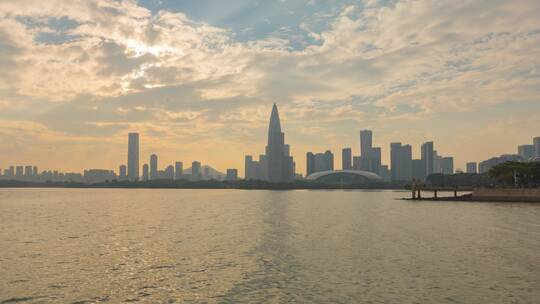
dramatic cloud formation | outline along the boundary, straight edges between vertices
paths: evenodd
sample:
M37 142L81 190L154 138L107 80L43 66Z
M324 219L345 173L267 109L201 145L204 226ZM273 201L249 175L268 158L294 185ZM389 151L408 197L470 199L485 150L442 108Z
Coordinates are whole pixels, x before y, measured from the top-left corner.
M514 152L516 144L529 142L540 130L540 23L540 2L535 0L460 0L272 1L187 1L53 1L18 0L0 2L0 146L1 168L13 163L35 163L43 167L77 170L87 166L112 168L126 161L127 131L140 131L143 158L156 151L166 163L176 160L187 162L197 159L221 169L232 166L241 168L244 154L256 154L263 151L268 117L273 101L279 104L285 131L300 170L304 170L304 152L331 149L338 155L343 147L352 146L358 154L358 130L371 127L387 161L390 141L400 141L413 144L417 155L421 141L434 140L441 154L456 156L458 168L466 161L478 161L494 155Z

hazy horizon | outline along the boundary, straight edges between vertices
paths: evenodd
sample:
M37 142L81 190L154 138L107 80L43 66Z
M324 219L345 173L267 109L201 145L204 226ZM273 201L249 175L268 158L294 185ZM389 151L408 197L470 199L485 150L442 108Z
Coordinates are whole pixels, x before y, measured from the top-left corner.
M299 172L305 172L305 153L332 150L337 168L341 167L341 148L351 147L355 156L359 154L359 130L373 129L373 144L382 148L382 163L389 164L390 142L401 142L413 145L413 158L419 158L421 142L433 141L439 154L454 157L456 169L471 161L481 161L500 154L517 153L517 145L532 144L532 138L540 135L540 2L532 0L506 1L404 1L382 0L353 1L291 0L261 1L170 1L166 0L126 1L41 1L21 0L0 2L0 168L16 165L37 165L42 169L81 171L86 168L115 169L127 162L127 132L140 132L140 165L148 162L150 154L158 154L160 168L181 160L188 168L194 159L223 171L227 168L237 168L243 173L245 154L258 155L264 152L271 109L274 102L279 106L282 127Z

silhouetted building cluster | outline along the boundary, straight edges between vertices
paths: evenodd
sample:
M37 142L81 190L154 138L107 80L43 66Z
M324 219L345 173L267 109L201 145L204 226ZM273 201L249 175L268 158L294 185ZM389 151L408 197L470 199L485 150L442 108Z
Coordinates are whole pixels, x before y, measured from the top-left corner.
M316 153L308 152L306 156L306 175L308 176L313 173L327 171L334 170L334 156L331 151L327 150L326 152L322 153Z
M390 142L390 166L382 164L381 157L382 153L381 148L373 146L373 132L369 130L360 130L360 155L354 156L351 147L342 149L342 170L334 170L334 154L329 150L322 153L307 152L306 157L306 179L340 179L346 177L363 178L372 180L399 181L424 181L432 174L451 175L462 170L454 170L454 157L439 155L432 140L424 143L420 146L420 159L413 159L413 149L411 145L398 142ZM39 174L37 166L11 166L5 170L0 169L0 179L39 182L68 182L97 183L109 181L117 181L186 180L198 181L203 180L224 180L233 181L238 179L238 169L228 168L225 175L208 166L204 166L198 161L193 161L190 168L184 169L183 162L177 161L161 169L158 165L158 157L155 153L149 156L149 163L142 164L142 176L140 172L140 138L138 133L128 133L127 165L123 164L118 167L118 174L108 169L86 169L83 174L77 173L64 173L56 171L43 171ZM282 131L277 105L273 104L268 130L268 137L265 153L260 155L256 161L251 155L245 155L245 179L273 182L287 182L303 177L295 172L295 163L290 153L290 146L285 143L285 135ZM516 154L505 154L479 162L466 162L466 174L485 173L495 166L508 161L540 161L540 137L535 137L531 144L518 145Z
M65 173L54 170L43 171L40 173L37 166L12 166L2 171L0 168L0 179L9 180L13 180L33 182L45 182L49 181L58 182L85 182L84 176L80 173Z
M504 154L499 156L493 157L483 161L478 164L478 173L482 174L487 172L493 167L499 164L504 163L510 161L525 162L536 161L540 161L540 137L534 137L532 143L533 144L518 145L517 150L517 154Z
M413 159L412 154L412 146L408 144L403 144L400 142L394 142L390 144L390 167L382 164L381 158L382 152L380 147L373 147L373 132L370 130L360 130L360 156L353 156L351 147L342 149L342 170L334 170L333 155L331 151L327 151L324 153L316 153L308 152L306 155L306 176L325 171L353 171L358 174L365 172L374 173L384 180L389 181L404 181L419 180L424 181L431 174L437 173L446 174L454 174L454 158L439 156L436 150L434 150L434 143L430 141L425 143L421 146L421 159Z
M277 105L273 104L268 131L268 141L265 154L259 156L259 161L254 161L251 155L245 156L245 179L250 180L262 180L272 182L286 182L291 181L296 177L295 170L295 163L290 153L290 146L285 143L285 136L281 129L281 125Z
M518 148L518 154L522 159L524 161L534 161L532 160L539 161L540 159L540 137L535 137L532 144L523 145L519 145Z
M44 171L39 174L37 166L12 166L2 172L0 168L0 179L36 182L64 182L97 183L117 181L128 181L135 182L140 180L144 181L157 180L191 180L195 181L202 180L224 180L226 175L208 166L202 166L200 162L194 161L191 168L184 170L182 162L177 161L172 165L168 165L161 171L158 166L158 156L155 154L150 155L149 164L143 164L142 169L142 175L140 175L139 168L139 133L128 133L128 142L127 165L122 164L118 168L118 174L109 169L85 169L83 174L77 173L64 173L56 171ZM230 176L227 176L230 180L237 179L237 170L235 178L233 174L235 169L231 169Z
M507 155L502 155L497 157L493 157L487 160L480 162L478 166L478 173L483 174L483 173L487 173L491 168L499 164L501 164L510 161L522 161L522 160L521 156L514 154L505 154Z
M370 172L374 173L379 174L381 165L381 147L373 147L372 140L373 142L373 134L371 130L360 130L360 149L361 155L353 160L353 169L358 170Z

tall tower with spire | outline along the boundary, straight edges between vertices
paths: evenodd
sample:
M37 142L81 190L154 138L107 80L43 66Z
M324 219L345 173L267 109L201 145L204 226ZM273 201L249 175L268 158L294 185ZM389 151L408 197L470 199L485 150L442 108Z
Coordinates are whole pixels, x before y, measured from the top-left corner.
M295 168L293 159L290 155L290 150L289 145L285 145L284 134L281 130L280 120L277 105L274 103L271 114L268 133L268 142L266 148L266 162L267 166L266 175L269 182L286 182L292 180L295 175Z

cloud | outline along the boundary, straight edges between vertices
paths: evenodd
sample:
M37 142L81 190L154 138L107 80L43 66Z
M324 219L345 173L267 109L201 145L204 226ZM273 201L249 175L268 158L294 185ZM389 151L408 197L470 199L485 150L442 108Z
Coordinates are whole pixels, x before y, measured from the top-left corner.
M91 1L43 1L22 0L0 2L0 117L0 126L14 122L39 124L41 132L64 135L63 140L77 140L82 137L118 140L127 130L135 130L170 141L210 145L212 137L231 145L243 140L249 150L263 136L270 104L277 101L293 139L301 138L300 133L319 132L318 146L327 144L322 139L338 138L331 145L352 145L341 141L343 132L357 133L354 128L371 127L394 135L401 129L411 129L410 134L443 132L442 126L426 124L441 117L458 117L470 113L482 117L501 104L529 105L540 97L540 23L536 15L540 8L540 2L531 0L507 1L500 0L458 1L312 1L308 7L297 1L229 8L229 17L218 21L219 11L212 11L211 18L153 5L149 9L134 1L95 0ZM270 8L275 17L264 21L262 10ZM262 18L258 21L243 14L248 11ZM248 24L254 28L247 37L243 30ZM301 141L298 151L301 155L308 143Z

